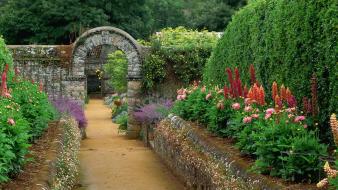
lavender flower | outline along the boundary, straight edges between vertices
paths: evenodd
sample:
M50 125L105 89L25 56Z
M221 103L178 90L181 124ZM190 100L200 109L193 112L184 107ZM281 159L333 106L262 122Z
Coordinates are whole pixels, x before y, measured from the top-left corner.
M65 113L69 114L74 117L77 121L79 126L79 128L83 128L87 126L87 120L85 116L84 111L82 106L78 101L64 97L60 97L54 100L50 100L56 109L61 113Z

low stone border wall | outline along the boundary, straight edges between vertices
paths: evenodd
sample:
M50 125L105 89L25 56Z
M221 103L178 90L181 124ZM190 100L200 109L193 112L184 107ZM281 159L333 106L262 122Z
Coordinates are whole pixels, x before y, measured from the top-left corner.
M77 123L75 119L71 117L63 117L60 121L59 127L61 128L61 133L60 137L57 142L56 147L57 153L56 151L55 156L50 163L49 168L49 172L47 184L45 184L43 189L60 190L70 190L78 183L79 177L79 163L78 154L80 147L81 137L81 133Z
M168 166L186 185L188 189L201 190L210 190L237 189L248 190L252 189L271 190L290 189L294 190L315 189L312 185L294 184L286 184L281 180L249 172L250 164L241 157L239 151L231 146L226 146L224 140L211 135L204 129L194 126L180 118L170 114L167 119L163 120L155 130L154 145L154 150L164 161Z

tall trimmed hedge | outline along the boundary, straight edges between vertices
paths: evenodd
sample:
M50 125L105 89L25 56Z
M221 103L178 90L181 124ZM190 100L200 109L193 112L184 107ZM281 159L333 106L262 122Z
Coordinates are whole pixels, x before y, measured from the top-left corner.
M301 0L297 1L281 0L257 0L252 2L241 10L234 16L232 21L228 26L223 36L208 62L204 72L204 83L214 85L222 85L226 82L225 69L227 67L233 68L238 67L241 71L244 78L249 82L249 76L244 75L248 70L250 64L254 64L257 71L257 77L260 82L271 91L271 85L273 81L289 86L297 97L299 102L303 96L310 97L311 90L310 77L315 72L318 78L320 116L319 119L321 123L326 122L331 112L338 112L338 72L337 61L338 45L337 47L338 6L336 0Z

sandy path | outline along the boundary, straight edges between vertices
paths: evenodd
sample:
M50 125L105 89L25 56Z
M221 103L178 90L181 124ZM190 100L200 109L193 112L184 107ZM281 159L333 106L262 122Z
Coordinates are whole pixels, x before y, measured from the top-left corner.
M89 123L87 130L88 139L83 141L80 153L81 169L81 181L82 189L93 190L177 190L183 190L184 188L181 184L169 171L161 162L159 158L149 149L143 146L142 141L132 140L128 140L117 133L117 126L111 122L110 115L110 110L104 106L102 100L91 99L86 109L86 115Z

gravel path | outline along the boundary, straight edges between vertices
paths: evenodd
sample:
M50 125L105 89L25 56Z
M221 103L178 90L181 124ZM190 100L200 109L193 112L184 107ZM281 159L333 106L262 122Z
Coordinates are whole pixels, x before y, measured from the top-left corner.
M81 186L78 190L127 190L184 190L183 185L172 175L168 169L152 151L144 146L142 142L137 140L128 140L123 136L118 134L117 129L117 125L112 123L110 117L110 110L103 105L103 101L92 99L86 108L86 115L89 123L87 130L88 139L83 141L80 153L81 169Z

